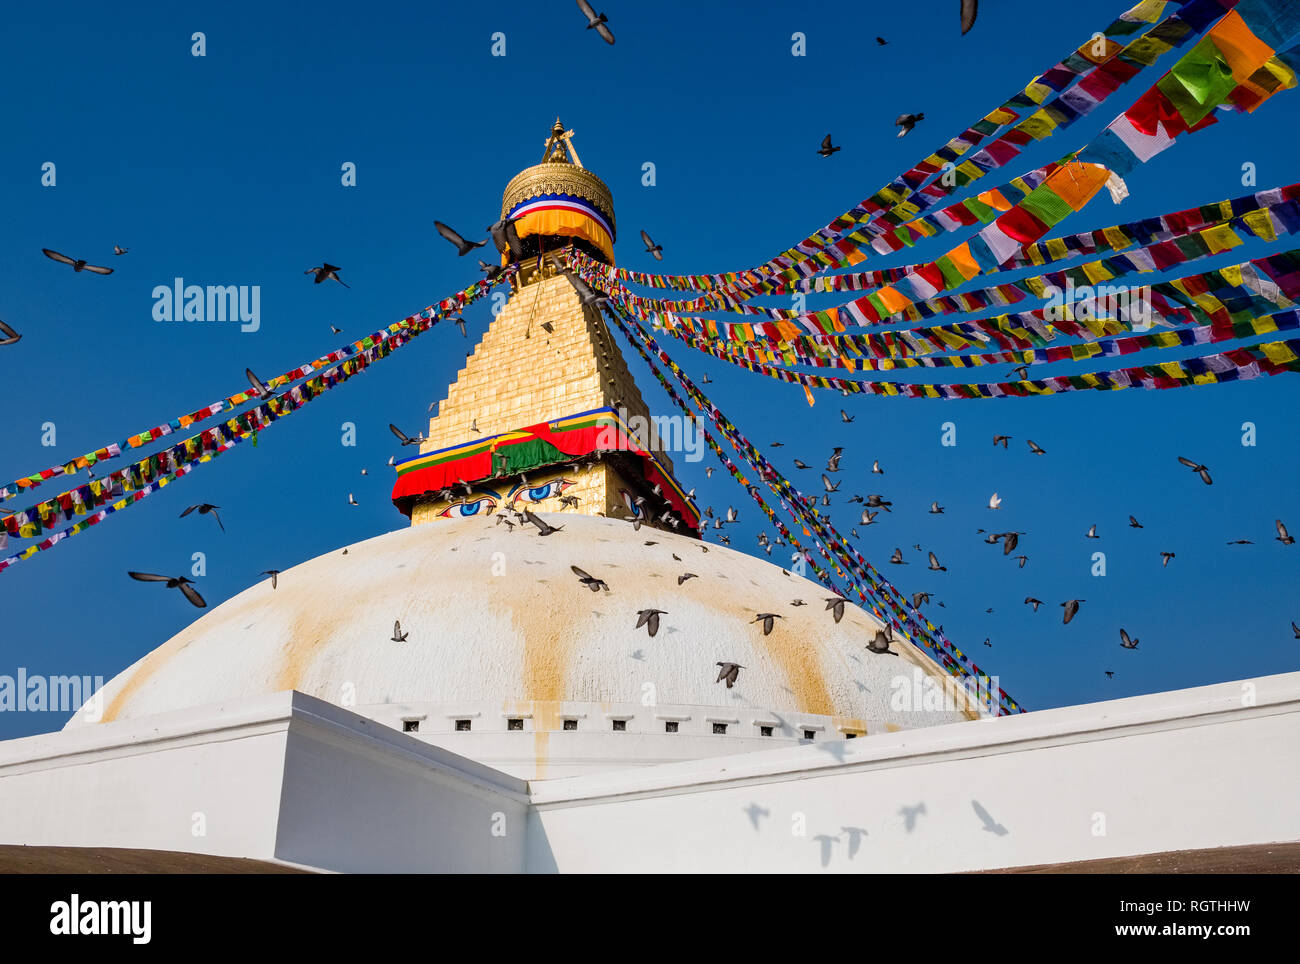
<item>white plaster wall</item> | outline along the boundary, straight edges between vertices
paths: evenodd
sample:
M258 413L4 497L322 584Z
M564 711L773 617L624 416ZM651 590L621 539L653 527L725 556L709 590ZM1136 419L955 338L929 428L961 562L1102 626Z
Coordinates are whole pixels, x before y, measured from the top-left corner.
M882 736L847 743L806 746L534 785L528 868L532 871L591 872L945 872L1300 839L1300 673L1256 679L1257 706L1241 706L1242 686L1235 683ZM924 806L909 829L904 811ZM977 805L999 829L987 830Z
M297 713L290 724L275 856L279 859L340 872L519 873L524 869L527 798L525 783L351 713L345 721L332 706L329 714Z
M43 735L0 743L0 842L31 845L144 848L268 859L273 856L285 744L283 712L267 713L266 699L190 712ZM289 693L274 701L287 707Z

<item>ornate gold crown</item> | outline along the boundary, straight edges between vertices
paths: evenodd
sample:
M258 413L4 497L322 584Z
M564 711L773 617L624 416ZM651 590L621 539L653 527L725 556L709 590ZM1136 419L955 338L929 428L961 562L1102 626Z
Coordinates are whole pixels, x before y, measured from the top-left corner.
M612 195L607 185L593 173L582 166L572 143L573 131L566 131L558 118L548 138L542 162L521 171L510 180L504 191L501 216L505 217L511 209L523 201L546 194L561 193L579 197L590 202L608 219L610 227L616 230Z

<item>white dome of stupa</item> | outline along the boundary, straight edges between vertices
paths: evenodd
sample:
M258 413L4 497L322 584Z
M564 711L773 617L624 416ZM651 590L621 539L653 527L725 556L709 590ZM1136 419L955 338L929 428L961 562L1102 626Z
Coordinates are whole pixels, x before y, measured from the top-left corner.
M484 516L398 530L304 562L229 599L108 682L103 693L103 721L137 718L291 689L349 707L465 755L533 779L613 766L740 752L757 740L831 740L973 718L970 709L923 709L913 695L921 680L943 683L946 674L903 639L894 640L897 657L866 652L878 621L850 604L838 624L825 609L826 589L755 557L674 534L599 517L552 513L542 516L562 530L544 538L526 524L513 531ZM657 636L635 627L638 609L664 609ZM744 666L733 689L716 680L719 660ZM575 565L608 583L609 591L591 592L570 570ZM760 611L780 614L769 636L753 620ZM408 638L393 641L394 620ZM89 725L79 713L67 726Z

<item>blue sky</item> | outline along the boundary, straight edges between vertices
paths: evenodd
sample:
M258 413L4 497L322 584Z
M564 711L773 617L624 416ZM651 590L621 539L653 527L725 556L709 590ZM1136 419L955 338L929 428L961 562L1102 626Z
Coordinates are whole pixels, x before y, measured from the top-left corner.
M955 0L914 0L904 22L894 4L603 4L619 42L611 49L585 30L575 4L415 5L370 16L329 0L311 8L250 3L23 6L9 11L0 50L5 148L0 154L0 316L25 336L0 354L6 385L0 472L7 480L119 439L240 389L243 367L278 373L341 344L330 323L354 337L392 322L465 285L475 274L432 229L436 217L473 236L497 216L505 181L536 160L557 113L574 131L581 156L613 189L625 266L682 273L738 269L764 260L827 222L984 114L1121 12L1122 2L986 3L974 31L960 38ZM1295 380L1289 376L1210 388L961 402L858 397L846 405L858 421L840 425L840 396L824 393L810 410L801 392L664 342L689 373L710 373L712 398L744 431L789 471L793 456L815 465L842 444L844 492L882 492L896 504L857 544L905 592L933 590L932 618L1022 702L1035 709L1295 670L1300 649L1289 630L1300 549L1271 541L1275 516L1300 529L1293 493ZM416 431L461 364L467 345L453 327L430 333L294 417L89 533L0 573L0 673L113 675L198 616L179 594L131 583L124 571L188 572L193 551L208 554L201 590L212 606L246 588L263 568L281 568L406 524L389 502L390 420ZM1069 233L1242 194L1242 163L1255 163L1260 189L1300 179L1293 160L1300 92L1289 91L1250 116L1223 115L1218 127L1189 138L1127 178L1132 196L1117 208L1104 195L1060 228ZM261 329L153 321L151 289L178 276L193 284L261 285ZM1079 147L1160 75L1172 58L1147 71L1093 117L1026 153L1008 177ZM705 481L702 464L679 467L704 504L742 508L731 545L754 552L757 510L721 470ZM974 533L995 526L1022 530L1029 566L1018 571ZM0 739L57 728L63 715L1 713ZM40 256L42 246L114 266L112 277L79 275ZM301 272L325 259L341 266L350 288L313 284ZM653 412L674 411L630 349L628 358ZM227 531L179 511L198 500L220 504ZM1202 459L1215 473L1209 489L1175 461L1180 454ZM901 111L925 111L926 121L900 141L891 123ZM927 574L911 544L933 548L951 571ZM662 266L639 250L641 226L665 247ZM1074 596L1088 601L1068 628L1057 603ZM825 161L814 150L828 130L844 150ZM487 326L487 304L468 312L471 339ZM1135 654L1118 649L1120 625L1143 642ZM1092 551L1107 552L1108 576L1090 576ZM356 448L339 446L343 421L359 426ZM958 446L939 446L942 422L957 423ZM807 34L808 57L790 56L792 32ZM357 187L340 186L340 165L357 164ZM909 568L884 565L896 545L914 561ZM191 57L192 32L206 33L207 57ZM846 505L831 515L845 532L858 511ZM494 31L506 33L507 56L489 55ZM57 164L57 186L41 186L41 164ZM657 186L641 186L643 162L657 164ZM1258 445L1240 445L1244 421L1257 425ZM995 431L1016 437L1007 453L990 445ZM57 426L57 447L40 444L45 422ZM1257 246L1193 270L1261 254ZM1046 601L1037 616L1020 602L1028 594ZM983 508L995 489L1005 501L998 514ZM948 508L944 517L925 513L933 498ZM1026 436L1049 450L1031 457Z

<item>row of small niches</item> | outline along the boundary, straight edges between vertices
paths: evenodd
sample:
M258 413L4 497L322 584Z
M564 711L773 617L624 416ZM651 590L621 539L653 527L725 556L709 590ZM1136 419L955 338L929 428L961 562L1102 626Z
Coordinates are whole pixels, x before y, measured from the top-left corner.
M421 719L402 719L402 728L403 732L414 733L420 731ZM458 732L471 732L473 720L469 718L459 718L454 720L454 730ZM519 717L507 718L507 731L524 731L524 719ZM612 732L627 732L627 718L610 719ZM577 731L579 727L579 718L563 718L561 728L565 731ZM729 731L727 722L711 722L713 735L726 735ZM767 724L757 724L760 737L774 737L775 726ZM665 720L664 725L664 733L679 733L679 720ZM802 740L816 740L816 730L813 729L802 729ZM859 734L853 731L845 731L842 738L855 739Z

